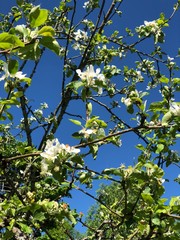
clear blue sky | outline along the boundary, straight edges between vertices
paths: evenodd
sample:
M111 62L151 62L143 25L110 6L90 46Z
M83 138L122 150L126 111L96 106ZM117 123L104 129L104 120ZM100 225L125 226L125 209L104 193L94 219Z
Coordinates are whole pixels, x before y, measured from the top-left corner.
M47 51L41 61L36 74L34 77L32 86L28 91L29 98L32 99L32 104L34 108L38 108L39 103L46 102L48 103L50 108L47 113L51 112L56 105L60 100L60 93L62 74L61 63L59 58L52 53ZM137 26L143 24L144 20L151 21L158 18L160 13L164 12L166 17L169 17L172 12L173 4L177 1L173 0L153 0L149 1L139 0L125 0L120 10L123 12L122 18L118 21L114 27L123 32L126 27L133 29ZM133 147L137 142L137 137L132 133L122 137L122 148L117 148L111 145L102 148L99 153L98 159L95 161L88 157L88 164L90 168L97 170L112 167L116 167L123 163L126 165L133 164L137 159L138 150ZM166 42L163 46L163 50L173 57L177 54L177 50L180 46L180 13L178 12L175 17L170 23L170 28L166 28L166 36L167 34ZM86 212L89 207L93 202L93 200L86 197L80 193L75 191L73 194L73 199L69 201L78 211ZM68 121L64 120L63 124L57 136L61 142L68 143L77 144L76 140L72 140L71 136L74 126L73 124ZM179 170L171 166L166 174L166 178L171 178L170 182L165 184L167 188L165 196L179 195L180 193L177 185L172 185L172 177L179 175ZM51 9L59 4L59 0L37 0L36 3L41 5L42 8L47 8ZM0 12L7 13L10 7L14 5L16 1L14 0L7 0L5 1L1 1L0 8ZM70 106L70 111L80 107L75 103ZM77 0L77 4L81 7L85 1L81 0ZM103 115L103 112L99 113L99 108L94 109L94 114L98 114ZM145 50L149 48L148 42L142 46ZM122 118L126 120L125 112L122 112ZM175 150L179 150L180 144L178 143ZM180 101L180 97L178 95L175 101ZM126 64L132 64L130 58ZM79 12L80 15L84 13L82 9ZM123 63L119 63L123 68ZM158 99L158 95L153 97ZM94 189L89 191L94 193ZM38 136L36 136L38 143ZM81 130L78 127L77 130Z

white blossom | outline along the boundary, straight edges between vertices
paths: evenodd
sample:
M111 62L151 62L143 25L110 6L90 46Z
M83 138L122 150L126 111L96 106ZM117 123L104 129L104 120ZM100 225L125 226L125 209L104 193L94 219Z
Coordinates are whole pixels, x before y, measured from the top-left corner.
M48 170L48 165L45 159L44 158L41 162L41 174L49 176L53 176L52 175Z
M46 109L48 108L48 104L45 102L43 103L41 103L41 108Z
M66 153L73 154L78 154L80 151L81 150L70 146L66 144L65 146L65 144L61 144L61 150L65 150Z
M6 63L4 63L2 69L4 71L4 75L0 78L0 81L3 80L7 79L9 77L21 79L25 78L26 74L23 74L22 71L19 71L14 74L9 73L8 66L8 64Z
M122 101L128 108L132 103L132 102L130 98L126 98L122 97L121 99L121 103Z
M95 133L95 130L90 129L86 129L84 128L78 132L81 134L83 134L85 138L87 138L94 133Z
M148 27L151 27L151 32L156 33L159 29L159 27L156 21L154 20L152 21L144 21L144 25Z
M74 37L76 41L83 40L88 40L88 37L87 32L83 31L79 29L75 32L74 33L75 37Z
M132 91L131 91L129 95L129 96L134 97L139 97L139 92L136 90Z
M82 80L86 80L87 81L87 85L89 86L93 86L95 83L95 79L97 79L101 81L105 81L105 78L103 74L100 74L101 69L99 68L95 69L97 70L95 72L94 69L93 65L89 65L91 66L88 66L86 71L83 72L79 69L76 70L76 71L78 75Z
M29 119L30 122L36 121L36 118L33 116L32 115Z
M174 60L174 58L170 58L172 57L167 56L168 61L170 62Z
M61 146L57 138L55 140L54 138L51 142L51 140L47 140L46 145L44 152L43 151L40 155L45 159L47 159L53 161L55 160L61 151Z
M43 114L43 111L40 109L35 109L34 111L34 115L39 118L41 118Z
M66 155L70 154L71 155L76 154L80 152L80 149L75 148L68 145L62 144L61 145L56 137L55 139L51 140L47 140L45 150L40 155L45 159L47 159L54 162L55 159L61 154Z
M85 1L87 2L84 2L83 8L88 8L90 3L88 2L90 1Z

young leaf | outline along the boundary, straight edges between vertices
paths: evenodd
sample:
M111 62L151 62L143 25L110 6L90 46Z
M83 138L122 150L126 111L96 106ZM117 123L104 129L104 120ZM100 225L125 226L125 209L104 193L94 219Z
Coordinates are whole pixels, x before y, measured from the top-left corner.
M31 27L35 27L34 28L42 25L46 22L48 15L48 10L46 9L40 9L39 5L33 8L32 9L29 15L30 23Z
M169 79L164 76L163 75L160 79L160 82L165 83L167 84L169 81Z
M50 26L46 26L42 27L38 32L38 35L45 36L53 37L55 33L54 29Z
M10 49L16 47L24 47L24 43L16 36L12 34L10 34L6 32L2 33L0 35L0 48L3 49Z
M149 204L153 204L154 201L151 195L149 194L151 193L141 193L141 195L144 201Z
M81 122L77 120L72 119L68 119L76 125L81 126Z
M172 112L168 111L170 112L168 112L163 116L162 120L162 124L163 126L167 126L171 120L173 115Z
M88 102L90 103L87 103L87 111L89 115L92 113L92 103Z
M58 55L59 55L60 49L60 47L57 41L53 38L48 36L44 36L40 41L40 44L48 48L54 52Z
M8 68L9 73L14 74L18 71L19 64L17 60L15 60L11 59L10 61L9 59Z
M162 144L157 144L156 154L157 153L158 155L161 151L162 153L163 148L164 150L164 145Z

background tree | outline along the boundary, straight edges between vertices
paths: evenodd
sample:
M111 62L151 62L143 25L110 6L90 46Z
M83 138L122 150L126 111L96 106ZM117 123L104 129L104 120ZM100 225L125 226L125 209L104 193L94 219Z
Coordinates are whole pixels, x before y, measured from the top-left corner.
M127 3L122 0L105 1L91 0L86 2L73 0L60 1L52 10L44 8L35 1L17 0L7 14L1 14L0 33L0 67L1 73L0 124L0 149L1 153L0 170L1 177L0 228L0 239L7 239L107 239L175 239L179 238L179 214L180 196L172 197L168 204L162 197L164 191L163 182L163 166L179 168L179 156L177 151L179 132L180 104L176 101L179 88L178 66L179 56L178 48L173 58L163 47L165 43L165 32L170 23L176 16L180 2L175 3L169 16L162 13L156 20L143 22L132 30L124 26L125 31L118 27L121 20L123 5ZM92 167L90 159L95 159L112 144L118 148L118 157L121 152L121 146L128 133L136 137L136 148L141 151L134 161L134 166L119 166L122 160L118 163L118 167L111 166L107 168L103 165L101 170ZM73 197L73 189L97 201L94 218L95 226L92 222L91 215L84 221L83 214L76 211L68 202L68 197ZM116 182L108 187L103 187L97 197L88 189L93 187L95 182L105 180ZM44 81L48 73L45 68L57 64L56 70L61 73L60 81L54 82L55 75L52 70L48 80ZM79 222L88 229L88 237L80 236L73 228ZM41 77L36 78L42 63L44 65ZM179 184L179 176L173 176L176 180ZM128 148L132 148L130 138ZM112 187L114 191L117 195L112 194Z
M164 188L162 185L163 170L150 162L143 165L139 163L135 166L126 168L122 166L118 169L113 169L107 170L110 172L120 176L120 181L115 181L109 185L102 185L97 193L98 202L90 208L86 221L88 226L87 239L162 239L178 239L179 235L179 229L178 216L169 214L173 212L174 206L173 206L175 198L172 199L169 205L164 203L168 200L161 197L164 192Z

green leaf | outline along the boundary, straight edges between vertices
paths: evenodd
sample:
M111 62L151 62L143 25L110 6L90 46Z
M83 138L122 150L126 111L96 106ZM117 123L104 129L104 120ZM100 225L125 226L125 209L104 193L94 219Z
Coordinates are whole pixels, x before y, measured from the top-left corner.
M172 81L177 84L180 84L180 78L173 78Z
M158 218L153 218L152 221L153 224L159 226L161 223L160 219Z
M131 114L135 113L134 112L134 110L133 105L131 105L127 107L127 112Z
M149 204L153 204L154 201L152 197L149 193L141 193L141 195L144 201Z
M72 83L75 90L76 90L82 86L84 85L82 81L75 81L73 82Z
M165 83L167 84L169 81L169 79L164 76L163 75L160 79L160 82Z
M114 175L121 176L122 174L121 173L121 169L115 168L106 168L108 169L104 169L102 173L104 174L111 175L111 174Z
M23 96L23 91L17 91L19 92L14 92L13 95L14 97L18 98L22 96Z
M16 36L15 35L4 32L5 33L1 33L0 36L0 48L3 49L10 49L16 47L24 47L24 43Z
M19 65L18 61L16 60L11 60L13 59L9 60L8 66L8 70L10 74L14 74L18 71Z
M142 144L138 144L137 143L136 148L142 151L146 150L145 149L145 148Z
M12 121L13 119L13 115L11 113L7 112L6 113L6 114L9 120Z
M151 102L149 109L155 112L157 111L161 111L164 107L164 103L162 102L153 102L152 104Z
M81 126L81 122L77 120L71 119L69 119L70 121L76 125Z
M27 45L19 50L18 54L21 59L27 60L31 59L29 60L38 60L39 57L41 53L41 51L38 45L38 42L35 42L35 43Z
M172 197L170 201L170 204L169 204L171 207L176 205L180 205L180 196L176 196L178 197Z
M18 100L17 101L16 97L12 97L11 99L5 100L1 100L1 104L6 105L6 104L9 105L7 104L12 105L19 105L20 104Z
M74 217L71 212L68 212L67 217L74 225L77 223L76 219Z
M44 36L48 36L53 37L55 33L54 29L50 26L46 26L42 27L38 32L38 35Z
M97 146L99 145L94 145L96 144L88 146L90 147L90 151L94 158L95 159L96 159L99 147Z
M88 102L90 103L87 103L87 111L90 116L92 112L92 103Z
M161 153L164 148L164 145L162 144L157 144L157 148L155 153L159 154L160 153Z
M18 81L23 82L25 82L29 87L31 84L32 79L30 78L26 78L26 77Z
M44 36L40 41L40 44L48 48L54 52L58 55L59 55L60 51L60 47L57 41L53 38L48 36Z
M45 215L46 214L42 212L38 212L34 214L33 218L37 221L41 221L41 222L46 219Z
M76 132L72 134L73 137L77 139L81 139L82 138L82 134L78 133L80 132Z
M163 126L167 126L171 120L173 115L172 112L168 111L170 112L168 112L163 116L162 120L162 124Z
M46 9L40 9L39 5L33 8L32 9L29 15L30 23L31 27L37 27L43 25L46 21L48 17L48 10Z
M23 223L18 223L18 224L21 228L22 231L28 234L31 234L32 232L32 228L27 225Z

